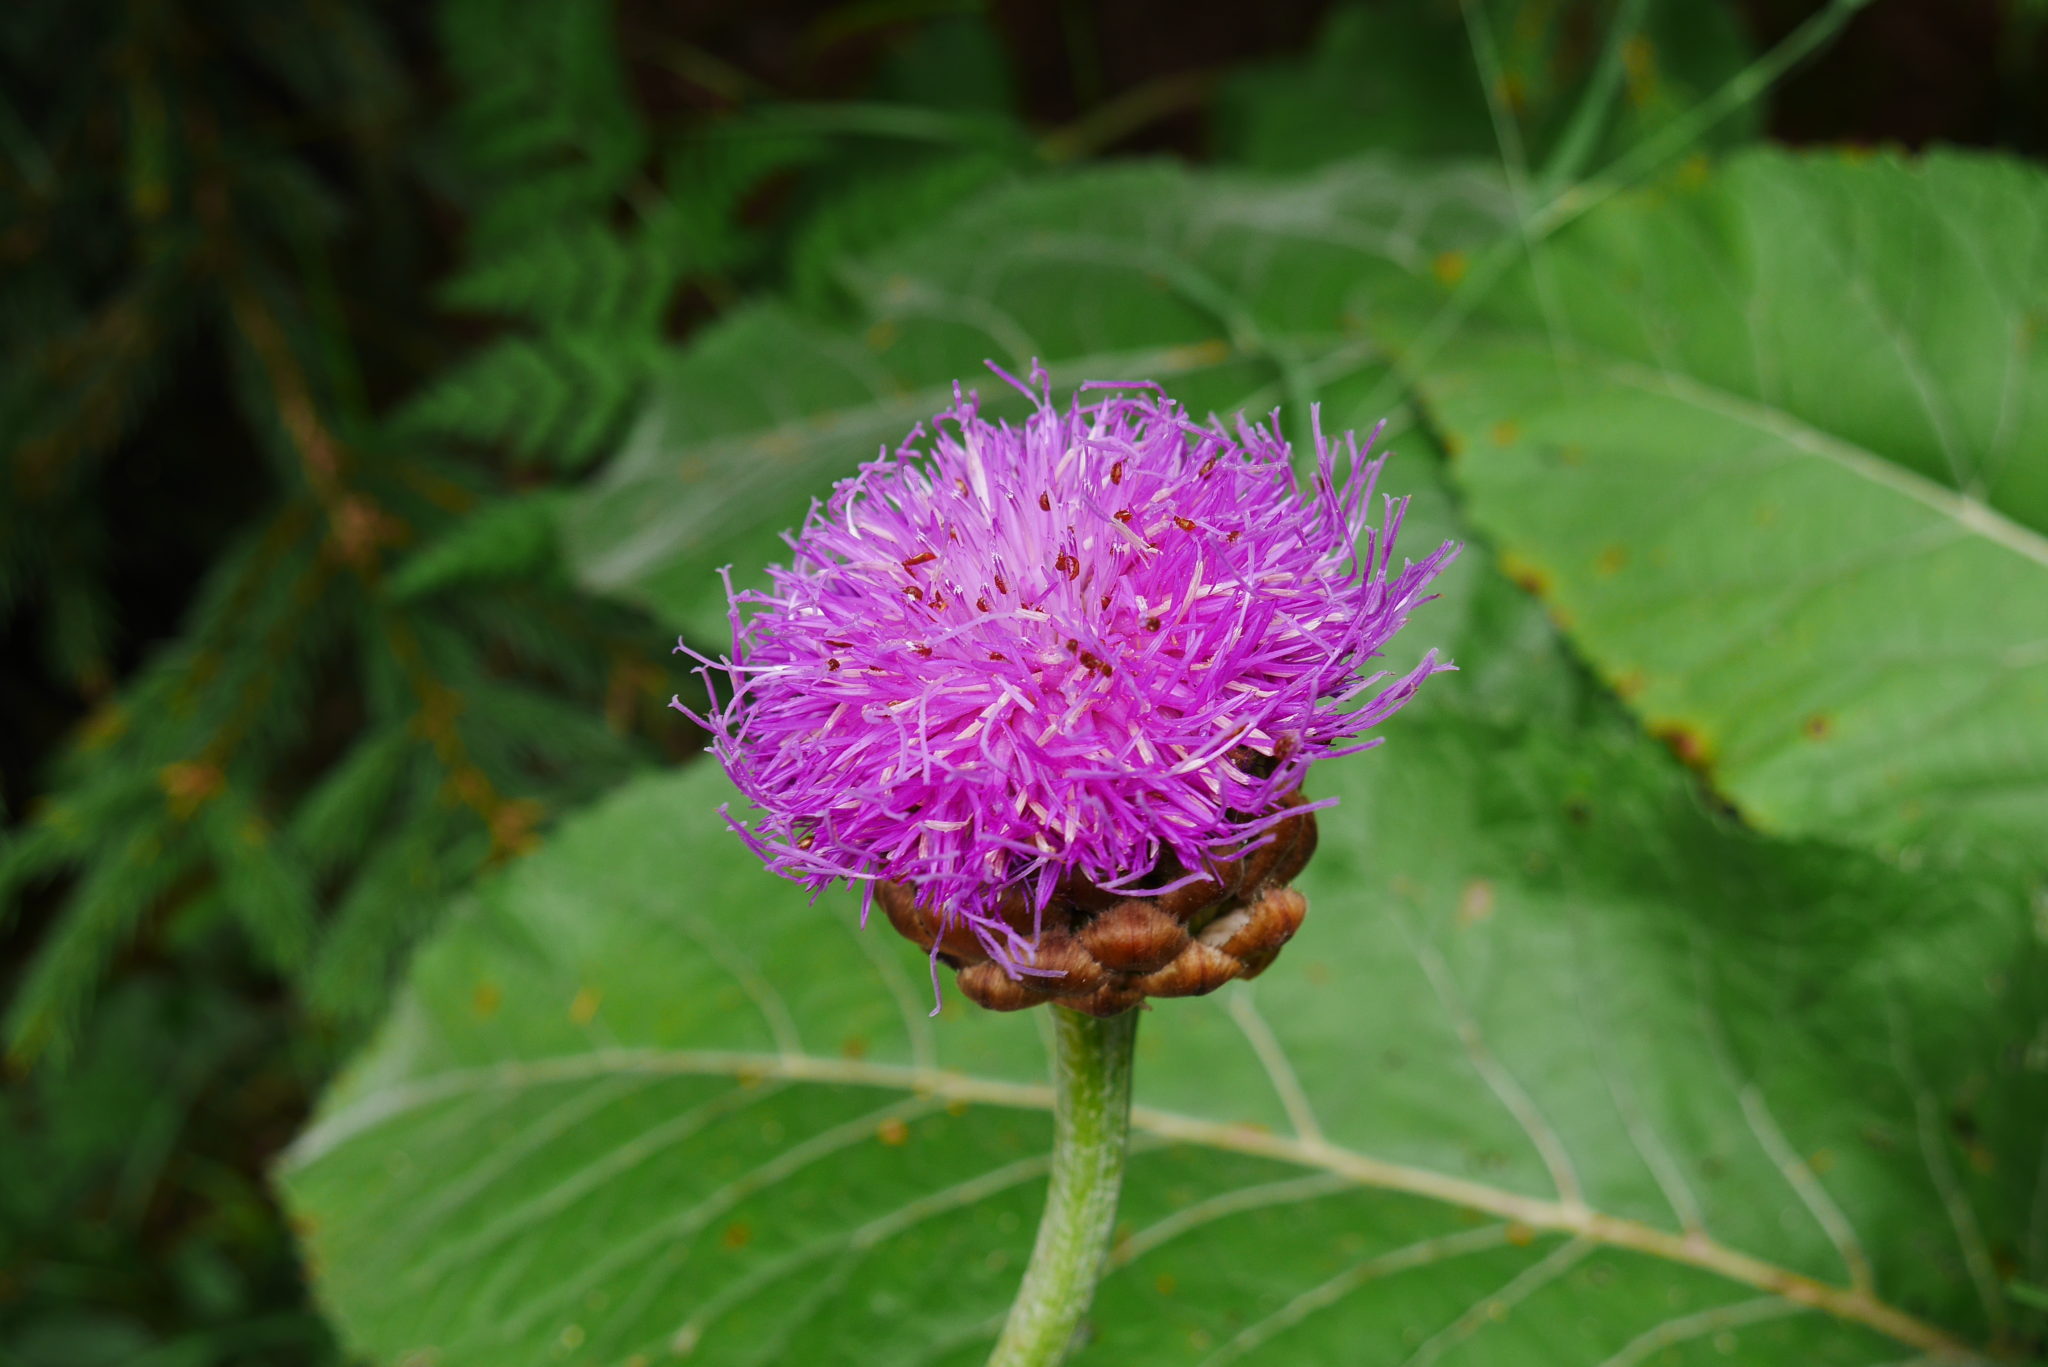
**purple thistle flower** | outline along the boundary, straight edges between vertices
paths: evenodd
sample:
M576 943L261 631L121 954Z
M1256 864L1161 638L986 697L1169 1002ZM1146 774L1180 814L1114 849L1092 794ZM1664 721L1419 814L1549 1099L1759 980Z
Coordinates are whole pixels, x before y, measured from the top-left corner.
M839 879L865 884L864 917L877 879L910 884L949 926L964 924L1012 975L1032 972L1033 940L997 913L1013 891L1041 914L1062 880L1077 877L1112 892L1139 895L1166 855L1193 871L1269 830L1312 761L1372 748L1350 741L1397 710L1441 664L1433 650L1405 674L1364 673L1458 548L1453 542L1389 572L1405 501L1387 498L1374 527L1370 500L1384 458L1366 462L1354 436L1326 440L1316 411L1313 497L1294 472L1277 422L1198 425L1155 385L1085 384L1064 412L1054 406L1043 369L1033 368L1036 393L999 371L1037 404L1020 426L983 420L971 392L908 437L816 503L767 592L731 593L732 647L724 660L697 655L713 701L702 724L739 790L764 813L756 826L727 819L773 870L818 892Z

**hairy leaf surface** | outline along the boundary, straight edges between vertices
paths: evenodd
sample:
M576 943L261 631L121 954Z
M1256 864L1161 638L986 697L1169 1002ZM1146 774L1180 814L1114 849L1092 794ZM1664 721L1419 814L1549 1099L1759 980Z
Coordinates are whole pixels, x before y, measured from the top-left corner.
M1082 1364L1375 1362L1879 1364L1963 1360L2019 1328L2001 1278L2039 1255L2033 1208L2043 1088L2010 1044L2036 967L2022 906L1950 880L1904 875L1864 854L1755 838L1702 811L1682 773L1611 718L1566 732L1486 724L1441 708L1372 754L1323 768L1317 787L1343 796L1304 882L1314 907L1302 936L1260 981L1151 1011L1141 1028L1135 1152L1113 1259ZM965 1011L955 996L936 1020L922 956L836 895L814 906L761 871L713 813L730 789L704 765L628 788L479 895L421 958L398 1013L301 1142L285 1176L328 1304L358 1348L379 1363L978 1363L1030 1247L1050 1132L1041 1019Z
M1751 153L1695 180L1606 204L1535 257L1492 308L1439 355L1417 357L1420 382L1450 438L1471 511L1620 693L1763 826L1909 846L1923 839L2038 841L2048 810L2048 365L2038 338L2048 314L2048 177L2016 163L1946 155L1911 164Z

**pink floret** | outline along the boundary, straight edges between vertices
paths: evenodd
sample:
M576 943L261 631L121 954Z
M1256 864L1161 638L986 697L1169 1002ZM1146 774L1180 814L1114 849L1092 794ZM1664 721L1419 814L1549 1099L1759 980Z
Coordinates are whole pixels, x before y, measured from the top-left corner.
M1316 417L1314 471L1298 478L1277 421L1198 424L1153 385L1088 385L1061 410L1036 370L1035 409L1019 425L983 421L972 393L843 482L812 511L767 591L733 594L733 641L724 659L698 658L711 694L711 747L761 818L734 828L774 870L811 888L881 879L914 884L949 923L966 923L1004 966L1029 972L1030 939L996 914L1012 889L1041 910L1063 877L1138 892L1168 852L1187 870L1263 831L1312 761L1371 747L1350 742L1397 710L1442 663L1433 650L1402 674L1372 666L1458 546L1448 542L1417 563L1391 561L1405 500L1372 501L1383 459L1366 460L1354 435L1326 439Z

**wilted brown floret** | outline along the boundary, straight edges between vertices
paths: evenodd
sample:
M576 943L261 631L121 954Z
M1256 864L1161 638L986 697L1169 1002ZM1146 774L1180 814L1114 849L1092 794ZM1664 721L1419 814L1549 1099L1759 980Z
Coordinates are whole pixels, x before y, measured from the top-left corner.
M1307 911L1306 898L1290 885L1315 849L1315 813L1301 809L1274 826L1270 839L1238 857L1211 865L1208 878L1157 896L1122 896L1076 880L1061 884L1037 925L1022 890L1011 892L1000 913L1016 931L1037 934L1034 968L1054 972L1013 977L989 958L973 931L962 923L941 931L939 920L906 883L878 883L875 899L900 933L953 968L962 993L988 1009L1011 1012L1053 1001L1097 1016L1117 1015L1149 997L1204 996L1232 979L1251 979L1267 968L1300 927ZM1164 887L1187 872L1170 861L1154 872L1151 884ZM1283 803L1288 809L1306 806L1298 792Z

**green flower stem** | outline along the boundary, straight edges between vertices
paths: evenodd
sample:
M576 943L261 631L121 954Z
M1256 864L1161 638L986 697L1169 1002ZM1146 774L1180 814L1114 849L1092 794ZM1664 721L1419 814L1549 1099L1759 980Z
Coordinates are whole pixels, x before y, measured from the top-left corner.
M1054 1018L1055 1128L1049 1190L1032 1257L1002 1333L989 1360L989 1367L1052 1367L1066 1359L1075 1331L1090 1303L1105 1260L1114 1224L1128 1145L1133 1050L1138 1010L1130 1010L1104 1020L1055 1004L1049 1008Z

